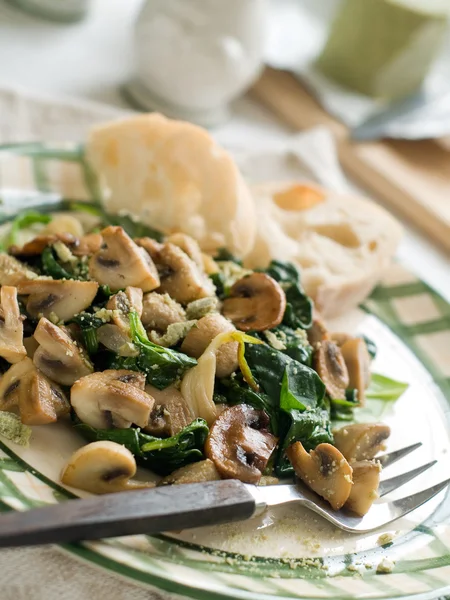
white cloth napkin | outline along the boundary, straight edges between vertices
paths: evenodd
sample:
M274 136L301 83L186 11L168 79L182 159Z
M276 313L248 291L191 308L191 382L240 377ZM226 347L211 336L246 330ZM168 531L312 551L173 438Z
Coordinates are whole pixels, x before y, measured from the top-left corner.
M164 592L141 587L112 574L75 559L56 547L37 547L0 551L0 600L166 600L172 597ZM87 102L60 101L7 88L0 88L0 143L35 140L56 141L83 141L90 126L97 122L121 116L127 113L109 107ZM244 146L231 148L245 176L252 181L300 177L305 176L316 180L331 188L344 191L346 183L339 166L331 135L325 129L319 128L293 137L288 141L265 148Z

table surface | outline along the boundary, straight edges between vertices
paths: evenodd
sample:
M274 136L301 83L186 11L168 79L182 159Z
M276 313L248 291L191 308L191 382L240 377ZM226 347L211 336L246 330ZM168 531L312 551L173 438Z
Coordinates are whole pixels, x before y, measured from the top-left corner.
M67 25L54 24L34 18L0 0L0 52L2 67L0 74L3 83L17 85L48 94L85 98L124 108L130 108L120 95L120 88L133 73L133 24L142 0L93 0L89 18L82 23ZM233 145L268 141L286 138L292 133L264 108L247 98L235 102L232 118L226 123L212 132L222 143ZM450 257L412 227L406 226L406 234L398 253L400 260L436 289L450 301Z

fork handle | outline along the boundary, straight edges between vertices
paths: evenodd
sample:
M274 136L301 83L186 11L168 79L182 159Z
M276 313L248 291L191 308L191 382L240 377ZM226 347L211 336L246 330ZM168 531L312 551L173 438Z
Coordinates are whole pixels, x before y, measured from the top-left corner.
M23 512L13 512L0 516L0 547L7 547L56 543L66 543L89 539L138 534L148 534L216 524L248 519L256 513L256 503L249 489L238 480L225 480L204 483L164 486L148 489L111 494L84 499L71 500L58 504Z

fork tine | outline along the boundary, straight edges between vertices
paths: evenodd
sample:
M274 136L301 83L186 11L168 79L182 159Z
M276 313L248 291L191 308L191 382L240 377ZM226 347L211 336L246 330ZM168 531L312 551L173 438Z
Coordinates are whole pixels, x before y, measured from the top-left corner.
M389 506L393 515L395 512L395 519L400 518L419 507L431 499L448 486L450 482L450 478L427 489L407 497L389 503Z
M434 460L428 463L410 471L402 474L380 482L378 490L379 496L381 497L400 487L404 485L411 480L427 470L436 464L437 460Z
M381 465L385 468L391 465L415 450L422 446L422 442L419 442L404 448L398 450L375 458Z

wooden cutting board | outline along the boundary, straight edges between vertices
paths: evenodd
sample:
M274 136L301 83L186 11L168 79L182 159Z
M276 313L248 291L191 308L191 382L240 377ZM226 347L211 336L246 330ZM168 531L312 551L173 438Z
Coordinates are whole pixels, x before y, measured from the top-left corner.
M294 76L287 72L273 69L268 67L250 93L268 107L295 130L301 130L324 124L334 133L341 162L348 175L358 183L383 201L386 206L415 225L450 252L450 153L443 144L431 140L419 141L389 140L374 142L356 142L351 140L347 127L328 114Z

